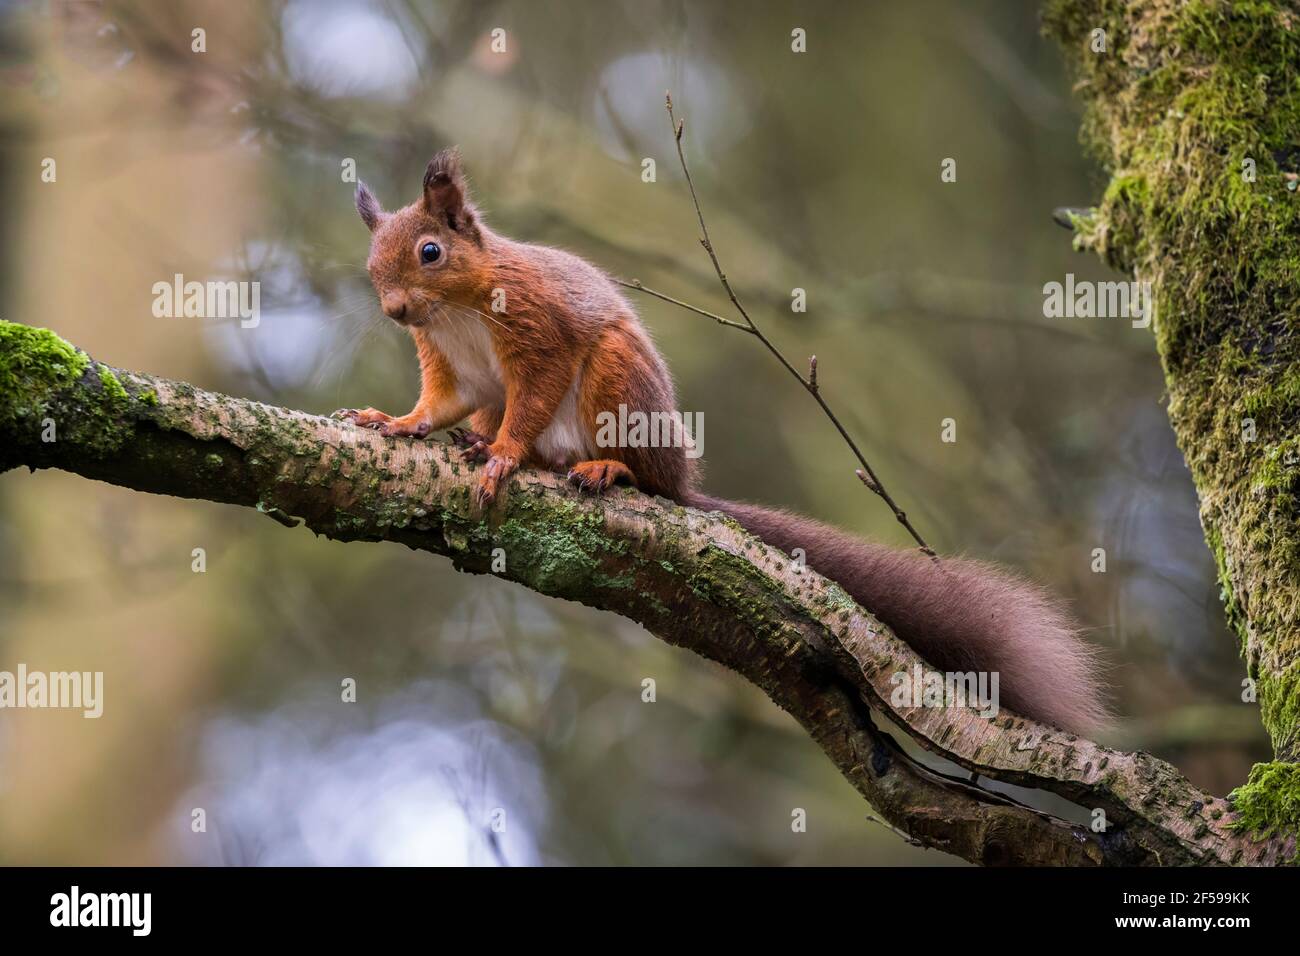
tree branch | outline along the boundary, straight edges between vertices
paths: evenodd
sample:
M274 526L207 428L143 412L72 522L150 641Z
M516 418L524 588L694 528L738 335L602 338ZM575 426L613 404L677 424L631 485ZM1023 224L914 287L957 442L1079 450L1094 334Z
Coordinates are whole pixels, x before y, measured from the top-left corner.
M743 675L794 716L887 823L917 842L982 863L1041 864L1266 863L1294 852L1293 837L1254 841L1230 829L1234 816L1226 802L1198 791L1169 766L1145 754L1124 754L1009 714L986 721L967 709L893 707L890 676L921 663L913 652L833 584L750 536L732 521L623 489L599 500L581 496L557 476L529 470L515 476L503 498L484 514L473 507L474 472L444 444L387 438L344 422L195 389L192 385L104 367L47 331L0 321L0 472L19 466L61 469L137 490L253 507L283 524L303 523L318 534L345 541L392 541L449 558L460 571L491 573L494 548L504 549L507 570L498 575L544 594L612 611ZM887 716L916 744L981 776L1051 791L1079 803L1081 821L1100 808L1110 823L1104 833L1054 817L927 766L873 722L872 710Z

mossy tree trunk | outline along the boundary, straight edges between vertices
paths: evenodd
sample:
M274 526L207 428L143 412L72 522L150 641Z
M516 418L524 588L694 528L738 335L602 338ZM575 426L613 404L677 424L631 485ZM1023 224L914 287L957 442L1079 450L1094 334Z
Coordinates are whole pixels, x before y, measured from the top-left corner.
M1257 767L1237 800L1261 824L1300 807L1300 509L1300 197L1300 5L1294 2L1224 2L1220 0L1054 0L1046 10L1045 29L1062 42L1086 106L1084 140L1113 175L1098 209L1077 220L1077 246L1094 250L1113 266L1151 284L1156 304L1153 326L1167 384L1169 415L1198 491L1204 532L1217 562L1227 611L1258 694L1262 718L1275 748L1276 763Z

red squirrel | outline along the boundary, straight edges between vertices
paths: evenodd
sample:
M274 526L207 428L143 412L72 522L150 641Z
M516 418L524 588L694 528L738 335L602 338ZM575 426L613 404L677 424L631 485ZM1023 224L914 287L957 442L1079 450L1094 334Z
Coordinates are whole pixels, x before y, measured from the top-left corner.
M998 673L1001 704L1020 714L1079 733L1093 732L1105 722L1106 708L1096 655L1079 637L1079 628L1051 594L996 567L953 557L937 562L917 551L900 551L863 541L828 525L788 512L710 497L697 490L697 467L684 447L599 447L597 416L626 409L676 414L677 404L670 373L633 309L610 278L587 261L564 251L512 240L490 230L471 201L457 150L439 152L427 165L421 197L406 207L386 213L363 182L356 189L356 208L372 235L367 268L384 313L409 331L418 352L422 379L419 398L413 411L397 418L371 408L339 412L344 418L388 436L425 437L469 418L470 430L451 432L465 459L484 463L478 486L479 504L489 504L520 465L562 471L582 490L598 495L614 484L626 484L698 509L720 511L769 544L789 553L803 548L807 565L836 582L942 671Z

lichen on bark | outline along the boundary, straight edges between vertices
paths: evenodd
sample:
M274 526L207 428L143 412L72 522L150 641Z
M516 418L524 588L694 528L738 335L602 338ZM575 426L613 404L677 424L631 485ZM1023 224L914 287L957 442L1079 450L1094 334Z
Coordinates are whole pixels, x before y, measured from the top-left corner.
M1300 759L1300 378L1300 192L1300 10L1293 3L1207 0L1052 0L1045 13L1045 27L1066 49L1086 106L1082 138L1112 175L1097 211L1077 221L1076 245L1098 252L1109 264L1152 284L1155 302L1154 332L1167 383L1169 416L1197 488L1206 537L1217 563L1226 605L1279 762ZM1104 31L1105 51L1097 51L1098 30Z

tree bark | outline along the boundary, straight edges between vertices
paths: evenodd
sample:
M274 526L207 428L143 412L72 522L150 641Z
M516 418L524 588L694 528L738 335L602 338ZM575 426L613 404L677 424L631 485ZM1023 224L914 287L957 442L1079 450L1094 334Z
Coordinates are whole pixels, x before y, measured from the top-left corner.
M1300 6L1295 2L1052 0L1045 15L1046 31L1061 41L1085 102L1084 140L1112 174L1099 207L1076 219L1076 247L1094 250L1114 267L1152 285L1155 303L1153 328L1167 383L1169 416L1198 491L1205 536L1216 560L1229 620L1236 633L1275 753L1275 762L1259 765L1234 797L1250 828L1295 830L1300 822L1300 555L1300 207Z
M546 595L582 602L633 619L661 638L725 665L750 680L799 722L858 790L906 839L981 863L1088 865L1127 864L1276 863L1295 854L1294 835L1243 833L1229 801L1200 792L1168 765L1146 754L1120 752L1007 713L988 721L967 708L894 707L890 677L921 663L917 655L836 586L745 533L735 522L623 489L599 500L582 496L554 475L525 470L487 513L472 505L476 475L443 443L393 439L339 421L199 390L189 384L108 368L47 331L0 321L0 469L53 467L139 490L253 507L277 521L345 541L392 541L449 558L460 570L501 576ZM1105 819L1104 829L1055 817L978 786L973 780L929 768L873 719L873 711L888 719L902 738L979 776L1050 791L1077 803L1079 820ZM504 570L493 572L494 554L505 558Z

